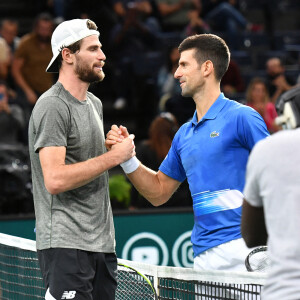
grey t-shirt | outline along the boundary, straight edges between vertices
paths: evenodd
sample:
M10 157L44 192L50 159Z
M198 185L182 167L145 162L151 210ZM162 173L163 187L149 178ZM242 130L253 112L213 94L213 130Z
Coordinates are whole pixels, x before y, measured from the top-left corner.
M115 251L115 233L109 196L108 177L107 171L91 182L81 187L55 195L52 195L46 190L39 158L39 149L43 147L56 146L66 147L66 165L84 161L100 155L106 152L103 126L102 102L92 94L88 92L88 101L79 101L66 91L61 83L57 83L40 97L35 106L29 124L29 147L32 170L33 193L36 218L36 236L37 246L39 250L58 247L79 249L89 251L111 253ZM94 104L102 123L102 127L100 130L90 100Z
M287 130L279 132L261 141L255 146L250 155L247 167L246 184L244 190L245 199L253 206L258 207L264 206L265 219L268 235L268 243L272 266L262 296L264 300L275 299L300 299L300 235L299 235L300 223L300 129L294 130Z

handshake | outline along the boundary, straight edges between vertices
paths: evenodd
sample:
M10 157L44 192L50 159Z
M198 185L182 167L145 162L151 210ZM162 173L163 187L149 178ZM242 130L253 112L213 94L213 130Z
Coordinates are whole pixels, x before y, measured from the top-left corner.
M105 145L108 151L114 151L120 160L120 165L126 174L132 173L139 167L140 163L136 157L135 147L134 140L135 136L133 134L129 134L127 128L121 125L119 128L117 125L112 125L110 130L106 136Z

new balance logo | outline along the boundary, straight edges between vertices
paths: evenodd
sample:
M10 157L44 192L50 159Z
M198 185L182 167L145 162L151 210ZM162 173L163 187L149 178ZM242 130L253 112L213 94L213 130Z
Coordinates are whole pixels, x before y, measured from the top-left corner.
M61 299L74 299L76 294L76 291L64 291L63 295L62 295Z

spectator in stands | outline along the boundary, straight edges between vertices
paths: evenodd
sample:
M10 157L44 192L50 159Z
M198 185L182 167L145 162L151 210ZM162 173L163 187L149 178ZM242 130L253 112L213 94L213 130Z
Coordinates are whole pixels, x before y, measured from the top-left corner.
M162 27L163 31L168 32L176 32L180 35L184 34L185 30L188 25L198 25L198 27L200 23L198 19L196 23L190 21L195 21L194 15L189 14L200 10L200 5L199 0L157 0L158 7L162 18Z
M250 23L243 15L239 10L239 4L237 0L199 0L201 3L201 12L200 16L202 17L204 21L208 23L210 27L213 31L222 32L226 33L226 38L230 49L238 49L239 45L239 41L238 36L240 30L245 31L254 31L261 30L261 26L254 24Z
M2 19L0 30L0 36L4 38L6 41L11 50L12 53L14 53L18 46L20 41L20 38L18 37L19 25L17 20L11 19L4 19L3 21Z
M275 104L280 95L286 91L287 91L292 88L295 84L295 79L291 78L285 74L285 67L280 58L276 57L272 57L267 60L266 64L267 82L269 93L270 93L271 101Z
M25 111L26 123L28 123L31 112L39 96L44 92L51 87L54 82L54 78L53 74L44 72L52 56L51 43L51 35L54 28L54 24L52 18L49 14L39 14L34 22L33 31L23 36L15 53L12 69L12 73L15 81L18 87L17 91L19 102ZM27 137L27 127L24 136Z
M175 117L170 113L165 113L164 112L156 116L152 122L149 129L149 138L141 141L136 146L136 151L137 155L143 164L154 170L157 170L169 151L173 139L175 134L179 128ZM187 182L185 181L172 196L170 200L161 207L175 207L192 206L192 201ZM146 199L142 197L136 189L132 187L131 192L131 209L140 208L146 208L153 207Z
M0 79L5 80L7 79L9 65L10 59L10 51L5 39L0 37Z
M198 0L157 0L158 7L162 18L162 27L165 32L173 32L178 34L181 38L185 35L191 35L197 33L202 33L208 31L208 25L199 17L201 8L200 1Z
M270 101L270 99L266 83L262 78L256 78L252 79L247 88L246 95L246 101L247 105L251 107L257 111L263 118L265 122L270 133L274 133L282 128L280 126L276 125L275 120L277 116L276 109L274 103Z
M145 54L150 51L154 51L159 49L158 38L158 33L160 29L159 23L154 14L154 10L151 1L147 0L140 1L116 0L114 4L114 9L120 20L114 27L111 32L111 49L115 70L114 74L116 90L116 100L114 104L114 109L122 109L128 104L132 104L132 100L136 86L134 82L135 72L135 68L139 68L142 69L145 62Z
M9 97L7 85L4 81L0 81L0 144L11 145L20 145L20 131L24 128L25 124L24 114L20 106L10 103L12 101Z
M10 90L11 91L15 91L16 88L11 69L14 56L14 54L19 44L20 39L18 36L19 25L17 20L11 19L5 19L1 22L0 33L0 37L4 38L6 42L10 49L10 58L8 66L8 73L7 71L6 81Z
M188 14L189 22L185 29L185 35L188 36L196 34L200 34L212 32L211 31L209 24L203 20L200 15L201 15L201 8L194 7L194 8L189 11Z
M227 97L236 99L241 97L240 96L245 90L245 86L243 78L239 67L237 63L232 59L231 59L229 63L228 69L224 75L221 81L221 89L224 94Z
M76 5L76 1L72 0L34 0L35 13L38 14L45 13L49 13L53 18L53 22L57 25L64 21L64 20L68 14L68 13L72 13L74 5Z
M109 34L114 25L117 23L117 16L114 10L113 5L114 0L84 0L86 1L78 0L74 0L70 1L65 1L65 9L64 18L67 19L79 18L84 19L92 19L96 23L101 23L101 40L105 49L107 49L109 40Z
M288 126L289 130L283 130L256 144L250 155L247 166L246 181L244 192L244 200L242 214L242 236L249 247L253 247L267 244L269 256L271 260L271 267L260 298L265 300L282 299L300 299L300 287L299 283L300 273L300 242L299 237L300 215L300 191L299 187L300 169L300 129ZM284 119L296 118L299 125L300 105L300 88L288 102L292 101L293 104Z

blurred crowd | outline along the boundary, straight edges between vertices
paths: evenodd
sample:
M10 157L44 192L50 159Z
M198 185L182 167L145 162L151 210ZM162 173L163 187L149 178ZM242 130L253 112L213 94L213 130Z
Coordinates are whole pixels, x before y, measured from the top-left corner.
M28 124L32 109L40 95L52 86L57 79L55 74L44 72L52 56L51 45L51 36L54 28L64 20L75 18L90 18L99 25L100 39L107 58L105 68L106 80L98 86L90 86L94 93L110 108L116 124L117 118L128 112L134 112L137 129L144 133L138 136L137 151L142 162L153 168L157 168L167 152L177 128L191 118L195 109L195 105L192 98L182 98L179 82L172 77L178 65L179 53L177 48L180 42L189 35L205 33L215 33L223 37L229 46L232 53L232 58L227 72L221 82L221 89L228 98L247 104L259 112L266 122L268 130L273 133L281 129L275 122L276 114L276 102L282 93L299 84L297 76L290 76L286 71L286 63L281 56L269 55L264 62L263 68L252 73L251 78L243 76L245 69L236 57L242 47L241 36L253 36L271 32L272 24L272 8L271 1L261 1L260 6L269 13L263 24L253 24L244 16L238 0L105 0L99 1L54 0L50 1L37 1L38 13L32 23L32 29L21 36L19 19L0 19L0 190L0 214L32 212L33 208L31 204L30 164L27 156L27 136ZM176 196L184 201L175 200L170 202L170 206L187 206L192 204L187 186L183 186ZM147 207L146 203L136 192L132 192L130 208Z

